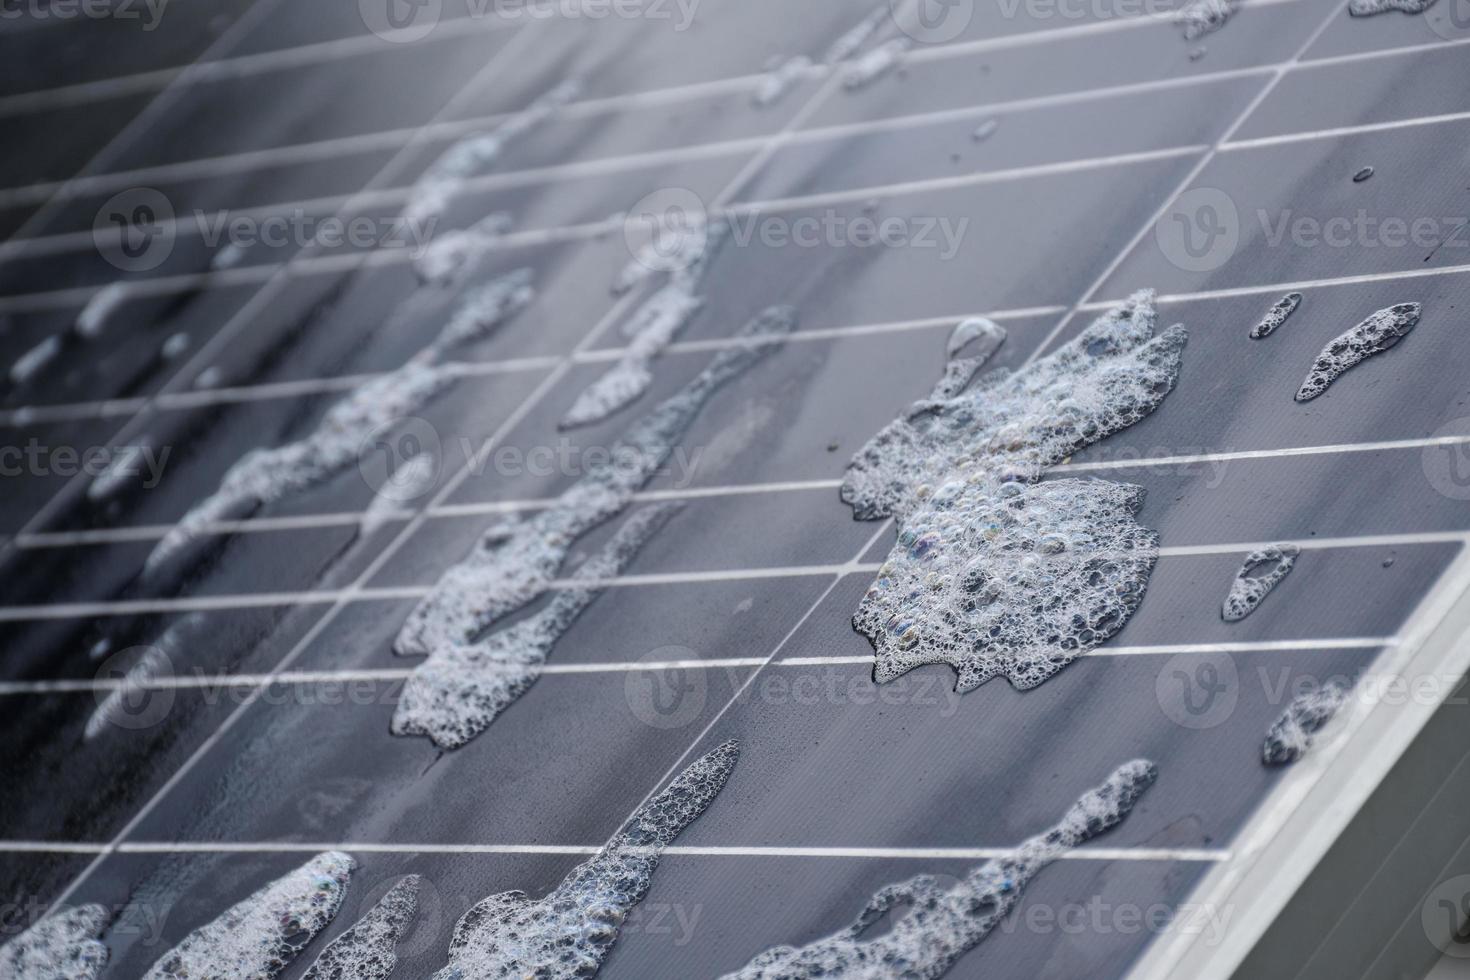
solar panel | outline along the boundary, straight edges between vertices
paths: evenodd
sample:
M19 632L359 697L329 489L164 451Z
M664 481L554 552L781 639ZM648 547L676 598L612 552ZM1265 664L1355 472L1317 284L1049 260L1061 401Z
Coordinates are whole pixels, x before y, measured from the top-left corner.
M0 390L4 795L0 808L0 973L35 977L60 946L80 951L79 976L163 975L237 956L245 975L312 976L344 962L360 976L507 975L545 959L552 974L627 978L806 975L859 955L924 976L1416 976L1463 951L1458 704L1468 397L1456 334L1470 222L1458 162L1463 4L1354 18L1343 4L1263 0L1212 5L1185 34L1173 4L709 0L156 4L24 3L0 11L0 108L11 148L0 167ZM1054 628L1023 691L999 678L965 692L904 615L959 587L1011 609L982 643L1004 648L1018 615ZM1064 400L1054 384L1001 428L1009 384L1079 358L1077 414L1122 390L1113 344L1156 311L1164 347L1189 334L1177 364L1136 391L1111 435L1033 425ZM1127 514L1131 589L1080 627L1077 588L1046 591L1078 537L1016 557L1013 536L1054 519L1057 502ZM980 490L899 479L896 502L854 516L851 460L896 421L952 417L894 457L941 476L968 467ZM955 325L983 315L1006 337L982 364L946 365ZM961 530L971 542L963 583L925 571ZM1016 533L988 482L1003 457L1015 465ZM1087 327L1143 288L1154 289L1101 341ZM1326 388L1294 401L1324 350L1337 359ZM1265 337L1251 332L1289 294L1300 299ZM955 500L974 500L962 530L942 527ZM928 633L957 626L945 610L921 621Z

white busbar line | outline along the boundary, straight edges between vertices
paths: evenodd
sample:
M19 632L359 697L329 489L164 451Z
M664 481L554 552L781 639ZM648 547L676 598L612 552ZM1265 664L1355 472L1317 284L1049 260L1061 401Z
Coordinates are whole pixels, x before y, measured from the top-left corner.
M123 842L115 846L99 843L30 841L0 841L0 853L101 855L110 853L152 855L187 854L289 854L334 851L363 854L536 855L589 856L601 852L599 845L410 843L366 842ZM671 845L658 852L670 857L798 858L882 860L950 860L983 861L1004 859L1013 855L1015 849L1003 847L946 848L934 847L820 847L715 845L711 846ZM1085 846L1064 852L1059 859L1074 861L1131 861L1218 863L1230 860L1230 851L1212 848L1106 847Z
M80 679L0 682L0 696L28 696L58 694L99 694L118 690L143 691L213 691L267 687L361 684L393 684L408 680L414 668L384 668L378 669L304 670L268 674L155 676L146 678L102 677ZM1242 653L1297 652L1330 652L1355 649L1384 649L1398 644L1394 637L1345 637L1312 639L1120 646L1105 646L1089 651L1087 656L1123 658ZM538 669L543 676L574 676L703 670L735 670L767 666L768 660L760 657L723 658L546 664ZM768 665L780 669L872 665L873 655L777 658ZM504 672L524 672L506 666Z

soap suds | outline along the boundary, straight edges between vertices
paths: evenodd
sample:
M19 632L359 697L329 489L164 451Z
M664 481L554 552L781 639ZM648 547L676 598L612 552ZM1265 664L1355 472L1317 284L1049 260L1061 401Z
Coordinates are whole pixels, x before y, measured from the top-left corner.
M1235 12L1237 0L1192 0L1176 14L1176 21L1183 29L1184 39L1193 40L1219 30L1226 25Z
M60 353L62 346L62 338L58 335L51 335L33 347L14 362L9 373L12 383L18 385L25 384L47 367Z
M409 875L392 887L374 908L327 947L303 976L303 980L387 980L397 964L396 948L416 912L421 879L415 875Z
M1222 618L1228 622L1236 622L1244 619L1257 609L1264 600L1287 576L1293 569L1301 550L1296 545L1279 544L1248 554L1222 607ZM1265 565L1273 566L1267 573L1260 575L1252 574Z
M143 980L269 980L283 970L337 914L355 865L353 859L340 851L320 854L299 869L259 890L212 922L190 933L180 944L157 961Z
M866 87L889 73L896 68L911 45L909 38L896 38L883 43L850 64L843 77L843 86L850 91Z
M779 101L804 77L824 77L828 72L853 58L892 16L892 7L886 2L877 5L860 21L835 39L824 53L820 66L804 55L775 60L759 83L752 97L756 106L767 107ZM893 67L903 50L885 50L886 45L873 49L853 70L871 72L871 76L848 86L853 89L873 80Z
M78 316L74 327L76 334L85 339L94 339L103 333L111 316L128 300L131 291L124 282L114 282L94 294Z
M653 380L652 366L704 304L704 298L696 293L709 266L728 232L728 225L717 221L701 238L704 247L688 267L673 272L668 283L646 301L623 326L624 333L632 338L621 360L581 393L560 423L562 430L600 422L638 399L648 390Z
M1288 294L1275 304L1249 334L1252 339L1264 339L1270 336L1286 322L1298 309L1303 299L1302 294L1293 292Z
M984 358L940 382L935 394L874 438L851 462L841 495L861 520L896 516L899 537L852 622L876 649L875 680L887 682L923 664L948 663L956 669L962 693L1003 674L1018 688L1032 688L1122 629L1141 601L1158 554L1157 536L1135 521L1144 497L1141 488L1095 480L1040 481L1047 467L1147 416L1163 402L1178 377L1186 333L1176 325L1155 338L1152 293L1141 292L1094 322L1076 339L1020 372L997 371L964 388Z
M108 961L109 951L99 940L111 919L110 913L100 905L87 905L53 912L0 948L0 980L97 980Z
M933 876L923 875L880 889L849 928L801 948L782 946L764 951L742 970L726 975L723 980L884 980L936 980L948 972L963 955L981 942L1020 902L1025 888L1039 872L1074 848L1119 824L1158 776L1153 763L1137 759L1117 769L1104 784L1081 797L1055 826L1023 843L1010 854L977 867L947 890ZM864 938L879 922L891 916L891 930L872 938Z
M449 569L409 616L394 645L400 655L427 655L451 645L469 643L482 631L544 593L559 571L572 544L585 533L622 512L634 496L665 464L677 443L714 393L773 352L796 326L796 310L782 306L764 312L736 334L748 343L718 354L708 367L678 392L633 425L609 450L608 461L593 467L550 506L526 521L508 520L489 529L464 560Z
M421 281L428 285L443 286L454 282L471 264L476 257L493 245L496 240L510 230L512 223L509 214L498 212L491 215L467 229L450 231L436 237L422 252L415 261L415 270Z
M414 414L453 385L457 373L435 362L457 347L483 338L529 304L534 295L529 271L522 268L469 293L435 340L402 368L362 384L327 411L314 431L306 437L277 448L255 450L238 460L225 475L217 491L196 505L161 539L145 563L145 571L152 571L172 560L212 524L243 518L256 508L302 492L333 477L357 463L365 441L377 431Z
M1307 402L1323 394L1336 379L1371 356L1384 352L1394 346L1418 324L1422 310L1419 303L1403 303L1381 310L1373 314L1351 330L1332 341L1318 357L1296 396L1297 402Z
M466 183L495 163L508 144L532 131L556 110L578 96L582 85L576 80L568 80L557 85L532 103L529 107L503 121L490 132L459 141L445 151L415 184L403 216L409 226L422 228L441 217Z
M1310 749L1315 735L1332 719L1348 697L1348 687L1340 681L1330 681L1317 689L1304 693L1293 700L1279 720L1275 722L1267 735L1263 749L1263 760L1266 765L1279 766L1296 762Z
M753 103L759 107L767 107L781 100L796 84L809 75L816 73L812 60L808 56L800 55L785 60L767 72L762 78L752 96Z
M433 980L571 980L593 976L617 941L622 923L648 892L662 852L688 826L703 813L724 786L739 756L739 743L727 742L688 767L662 791L645 804L598 854L577 868L549 895L537 901L517 890L491 896L470 909L457 923L450 943L448 964L434 975Z
M1408 14L1422 14L1434 4L1437 0L1353 0L1349 5L1350 15L1356 17L1368 17L1391 11L1398 11Z
M442 749L458 749L486 729L507 708L518 700L537 681L553 647L605 587L597 585L619 574L682 505L666 504L639 511L623 526L600 553L583 564L572 577L574 587L556 593L546 608L537 614L474 643L452 644L434 650L429 659L415 670L404 687L391 723L394 735L427 735Z
M832 42L825 54L823 59L826 65L836 65L851 58L859 52L891 15L892 9L890 4L885 2L875 6L865 18Z

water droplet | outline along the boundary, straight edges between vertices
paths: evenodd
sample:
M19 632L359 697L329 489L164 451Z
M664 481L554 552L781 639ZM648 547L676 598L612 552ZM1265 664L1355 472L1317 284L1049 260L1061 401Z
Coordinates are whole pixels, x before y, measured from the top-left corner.
M1373 167L1368 166L1361 169L1354 174L1353 179L1354 183L1362 183L1374 176L1375 171Z

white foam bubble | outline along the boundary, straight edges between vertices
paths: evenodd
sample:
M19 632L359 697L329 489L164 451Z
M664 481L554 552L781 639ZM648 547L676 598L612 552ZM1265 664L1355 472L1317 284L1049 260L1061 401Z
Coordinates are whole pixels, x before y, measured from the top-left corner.
M454 282L472 263L475 258L493 245L496 240L510 230L512 223L509 214L496 212L467 229L450 231L436 237L415 260L415 271L425 284L443 286Z
M61 352L63 342L60 335L50 335L22 355L13 363L9 373L11 381L16 385L25 384L47 367Z
M1349 11L1353 17L1368 17L1392 11L1398 11L1408 14L1421 14L1435 4L1436 0L1351 0Z
M1301 293L1292 292L1288 294L1275 304L1255 327L1250 331L1250 337L1257 340L1267 338L1283 325L1296 311L1302 302L1303 297Z
M94 294L77 317L74 327L76 334L85 339L93 339L101 335L111 317L129 298L131 292L125 282L114 282Z
M377 431L415 413L454 383L455 377L445 369L414 361L401 369L363 384L330 409L309 436L277 448L258 449L245 455L228 470L217 490L192 508L155 546L144 566L150 572L173 560L212 524L242 518L260 506L281 500L325 481L357 463L364 441Z
M180 332L169 336L160 348L160 357L164 360L175 360L189 349L192 343L192 339L188 333Z
M99 940L111 919L110 913L100 905L87 905L55 912L0 947L0 980L94 980L101 975L109 956L108 948Z
M1357 326L1332 341L1319 355L1296 396L1298 402L1309 401L1323 394L1336 379L1365 360L1394 346L1418 324L1423 309L1419 303L1403 303L1377 311Z
M669 786L644 805L598 854L572 871L556 889L538 901L517 890L494 895L475 905L458 921L450 944L448 965L435 974L432 980L571 980L593 976L617 941L622 923L648 892L662 851L708 807L728 779L739 756L738 743L728 741L684 770Z
M571 578L576 583L588 583L557 593L540 613L474 643L452 644L435 649L428 660L414 671L402 691L391 725L395 735L428 735L440 748L457 749L478 735L535 683L554 646L589 605L600 595L604 588L593 584L617 576L681 506L670 504L648 508L634 515L599 554L586 561Z
M176 947L158 959L143 980L269 980L283 970L337 914L355 864L351 857L341 852L325 852L298 869L258 891L211 922L193 931Z
M525 521L509 520L490 527L462 561L450 568L413 611L395 641L395 650L401 655L427 655L438 649L469 642L484 629L543 594L558 572L572 544L582 535L620 513L633 497L666 463L675 445L716 391L770 354L796 326L796 311L788 307L776 307L764 312L736 334L748 343L721 353L685 387L631 426L608 451L608 460L592 467L552 505Z
M580 83L574 79L561 82L533 102L530 106L499 123L494 129L456 142L435 161L415 184L404 212L404 218L410 225L422 225L441 216L469 180L494 164L506 147L538 126L557 109L578 96L581 89Z
M1082 796L1056 825L1022 844L1007 856L979 866L947 890L935 877L923 875L886 887L873 896L851 927L801 948L782 946L764 951L742 970L726 975L722 980L806 980L819 977L829 980L936 980L946 974L963 955L981 942L1020 902L1025 887L1044 868L1070 850L1119 824L1157 777L1153 763L1137 759L1117 769L1103 785ZM865 939L876 924L891 916L890 931Z
M397 964L396 948L416 912L421 878L410 874L394 885L368 913L327 947L303 976L303 980L387 980Z
M843 77L843 86L849 90L857 90L865 87L885 76L896 68L911 45L911 40L905 37L892 39L876 47L848 65Z
M1122 629L1142 599L1158 553L1157 536L1134 520L1144 500L1141 488L1096 480L1037 483L1049 465L1148 416L1163 401L1177 380L1186 334L1177 325L1155 339L1152 294L1143 291L1090 325L1079 337L1021 372L998 371L965 389L978 364L948 372L935 393L873 439L852 461L841 492L861 520L897 516L899 537L852 622L876 646L875 680L889 681L923 664L947 663L958 671L957 690L968 691L999 675L1019 688L1033 687ZM995 345L994 330L977 333Z
M403 367L358 386L326 412L315 429L304 438L277 448L255 450L241 458L227 471L217 491L193 507L158 543L144 565L148 572L163 566L188 547L210 524L242 518L259 506L275 502L320 484L356 464L367 440L386 428L414 414L453 385L457 377L453 369L434 363L458 347L483 338L530 303L534 295L529 271L522 268L467 294L435 340Z
M1310 749L1315 735L1330 721L1345 702L1349 692L1347 685L1335 680L1297 696L1269 731L1263 747L1263 760L1265 764L1275 766L1290 764L1298 760Z
M620 361L582 392L560 422L560 428L569 429L602 421L641 397L653 382L652 366L704 304L704 298L696 293L709 266L728 232L728 225L717 221L699 236L700 247L687 266L674 272L667 284L651 296L623 325L624 334L633 338Z
M999 120L991 118L981 123L972 133L972 137L975 142L983 142L989 139L999 129Z
M1293 569L1301 550L1296 545L1279 544L1248 554L1222 607L1222 618L1229 623L1244 619L1257 609L1274 588L1282 582ZM1252 574L1265 565L1273 566L1267 573L1260 575Z
M752 96L753 103L760 107L767 107L780 101L801 80L815 73L815 67L811 59L803 54L785 60L764 75Z
M1214 32L1225 26L1236 11L1236 0L1190 0L1176 15L1176 21L1183 29L1184 38L1189 41Z

